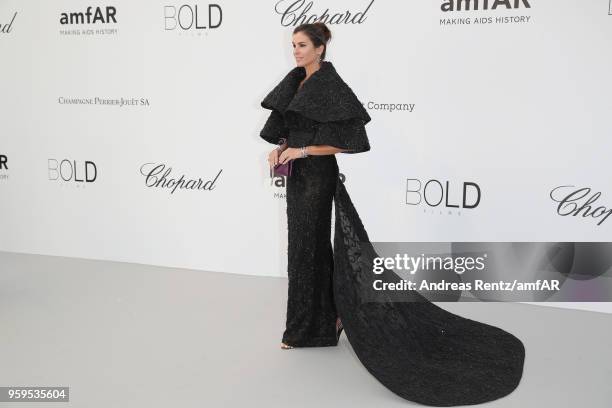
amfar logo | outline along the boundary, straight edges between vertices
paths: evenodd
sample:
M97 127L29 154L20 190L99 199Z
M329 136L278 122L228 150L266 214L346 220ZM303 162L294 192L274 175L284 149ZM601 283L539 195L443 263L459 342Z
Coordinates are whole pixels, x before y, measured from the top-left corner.
M437 207L441 205L445 208L459 208L472 209L478 206L481 198L481 192L480 188L476 183L470 182L463 182L459 193L458 191L459 187L451 188L451 184L448 180L443 183L434 179L429 180L424 183L419 179L407 179L406 190L406 204L411 205L417 205L424 204L430 207ZM454 203L458 195L461 199L461 203Z
M193 190L211 190L215 188L214 184L223 170L221 168L213 180L204 181L200 178L196 179L185 179L185 175L181 174L178 180L174 178L169 178L173 167L166 168L164 164L150 163L145 163L140 167L140 172L145 178L145 183L146 187L164 188L172 189L171 194L173 194L177 188Z
M220 6L216 4L209 4L206 6L196 4L192 5L185 4L178 7L172 5L168 6L164 6L164 29L168 31L179 29L186 31L189 30L200 30L218 28L222 22L222 10Z
M8 163L7 165L8 160L6 155L0 154L0 180L4 180L8 179L8 174L5 173L5 171L8 171Z
M281 189L286 188L287 182L287 176L279 176L269 177L270 182L270 186L274 187L276 189ZM283 199L286 198L286 191L274 191L274 198L279 198ZM339 176L340 182L345 183L347 177L343 173L339 172Z
M15 12L10 22L6 24L4 24L0 23L0 33L5 34L6 34L10 33L12 29L12 25L17 15L17 12Z
M329 7L320 15L314 14L307 14L314 4L311 0L307 3L303 0L279 0L275 6L275 11L281 15L281 26L296 26L303 23L313 23L319 21L329 25L334 24L361 24L365 21L367 12L375 0L370 1L365 10L356 12L347 10L329 15Z
M572 215L573 216L582 215L582 217L602 218L596 225L601 225L612 213L612 209L609 209L604 206L599 206L594 209L590 205L597 201L601 195L601 192L597 192L585 198L591 191L589 187L576 189L574 185L566 185L556 187L549 193L552 200L559 203L557 207L557 213L562 216Z
M531 6L527 0L454 0L444 0L441 6L441 10L445 12L479 10L495 10L499 7L502 7L506 9L517 9L522 7L531 8Z
M55 159L48 159L48 176L50 181L55 181L62 180L67 182L86 183L93 183L97 178L97 167L95 163L91 161L77 162L77 160L72 160L64 159L59 162Z
M100 23L104 24L111 23L117 23L116 14L116 8L112 6L101 7L97 7L92 12L92 8L90 5L85 12L73 12L61 13L60 20L60 24L64 25L81 24L95 24Z

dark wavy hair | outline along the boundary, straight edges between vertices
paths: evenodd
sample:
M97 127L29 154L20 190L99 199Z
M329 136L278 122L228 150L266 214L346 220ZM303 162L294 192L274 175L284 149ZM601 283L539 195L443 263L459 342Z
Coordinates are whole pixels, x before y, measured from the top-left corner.
M331 38L331 32L325 23L320 22L316 22L311 24L306 23L298 26L294 29L293 34L300 32L304 32L312 42L315 48L323 45L324 49L321 55L321 61L325 58L327 47L327 43Z

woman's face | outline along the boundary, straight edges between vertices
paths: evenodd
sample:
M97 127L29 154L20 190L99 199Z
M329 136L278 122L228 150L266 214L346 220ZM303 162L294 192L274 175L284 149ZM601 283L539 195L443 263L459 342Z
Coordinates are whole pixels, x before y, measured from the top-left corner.
M312 42L304 32L298 32L293 35L292 43L297 66L307 66L317 62L322 52L323 52L324 46L322 45L317 48L315 48Z

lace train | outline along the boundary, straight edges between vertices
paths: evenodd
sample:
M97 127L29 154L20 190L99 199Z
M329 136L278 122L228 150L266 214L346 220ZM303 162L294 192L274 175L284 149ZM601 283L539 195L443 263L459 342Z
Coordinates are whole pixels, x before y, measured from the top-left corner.
M334 196L335 210L334 257L333 288L336 307L348 339L360 361L373 376L394 393L408 400L431 406L471 405L498 399L512 392L518 385L522 375L525 352L523 343L515 336L497 327L458 316L439 307L414 291L410 292L412 298L399 302L383 292L372 295L372 259L377 255L343 183L338 179ZM375 277L386 282L396 282L402 279L390 269Z

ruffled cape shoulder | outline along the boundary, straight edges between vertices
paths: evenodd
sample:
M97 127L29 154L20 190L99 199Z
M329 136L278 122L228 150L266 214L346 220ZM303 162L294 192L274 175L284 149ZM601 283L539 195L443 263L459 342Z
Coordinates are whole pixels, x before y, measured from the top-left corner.
M314 132L310 140L302 139L303 143L331 145L348 150L347 154L366 151L370 148L364 126L372 119L353 91L338 74L331 62L322 60L320 68L311 75L298 91L299 84L306 76L304 67L295 67L271 90L261 103L262 107L272 111L260 136L271 143L276 143L280 137L287 137L295 143L303 136L298 130L310 130Z

